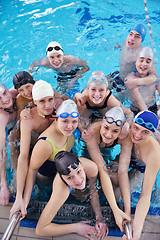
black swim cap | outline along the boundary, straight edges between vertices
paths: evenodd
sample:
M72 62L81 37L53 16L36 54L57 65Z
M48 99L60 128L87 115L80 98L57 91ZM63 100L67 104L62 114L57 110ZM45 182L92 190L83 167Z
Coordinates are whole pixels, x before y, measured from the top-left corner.
M29 83L34 84L35 82L35 81L31 75L27 72L25 71L21 71L14 75L13 80L14 88L17 89L21 87L21 86L26 84Z
M60 175L69 175L70 171L71 172L70 168L67 167L71 166L71 168L76 169L78 166L80 161L79 160L73 153L65 151L61 151L59 152L55 155L55 158L54 158L57 171Z

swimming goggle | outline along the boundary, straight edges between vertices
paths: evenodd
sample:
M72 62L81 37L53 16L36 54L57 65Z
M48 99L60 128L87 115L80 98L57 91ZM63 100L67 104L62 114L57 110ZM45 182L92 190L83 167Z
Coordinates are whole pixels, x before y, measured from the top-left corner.
M79 117L79 113L74 111L75 112L73 112L69 114L68 112L64 112L58 115L55 116L60 117L64 119L68 118L70 116L74 118L75 118Z
M78 165L79 167L79 162L77 163L73 163L69 166L71 166L71 168L69 168L67 167L64 171L64 169L60 172L58 173L61 175L69 175L71 171L71 169L72 168L73 169L77 169Z
M123 123L121 120L117 120L115 121L112 117L108 117L104 116L104 120L108 122L110 124L114 123L119 127L120 127L124 124Z
M152 131L152 128L155 132L157 130L151 122L146 122L148 123L144 122L145 121L141 118L133 118L133 121L138 124L141 125L143 125L144 124L146 128Z
M99 82L103 84L106 84L106 79L102 78L90 78L92 79L88 82L90 83L94 82L92 83Z
M49 51L50 52L54 49L57 51L62 50L63 52L62 48L58 47L60 46L57 46L53 47L48 47L47 52Z

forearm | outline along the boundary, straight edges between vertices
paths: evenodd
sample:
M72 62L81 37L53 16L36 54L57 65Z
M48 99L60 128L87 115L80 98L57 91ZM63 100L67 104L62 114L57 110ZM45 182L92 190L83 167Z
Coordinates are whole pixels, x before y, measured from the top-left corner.
M5 140L6 142L5 136L4 138L2 134L1 137L0 146L0 176L1 184L1 188L8 186L7 182L6 173L6 166L7 156L8 156L6 151Z
M130 125L134 116L133 112L128 108L126 107L121 103L120 105L126 117L126 122L130 123L128 124Z
M137 203L134 219L133 224L133 235L134 239L139 240L140 238L144 223L146 215L147 215L149 209L150 203L150 197L143 197L138 201L138 205Z
M27 207L30 200L30 199L32 192L33 187L36 179L37 171L38 171L37 169L33 170L34 169L29 168L27 176L25 190L24 195L24 199L26 207Z
M138 86L145 85L149 85L153 83L157 80L157 78L154 74L150 74L150 75L146 77L138 78L137 79Z
M134 88L136 89L131 90L134 95L135 98L137 103L140 110L141 111L147 110L148 109L147 106L144 101L141 94L140 93L138 89L139 88Z
M37 225L36 230L36 234L40 236L54 236L65 235L70 233L74 233L78 232L76 230L76 223L70 224L64 224L62 225L53 223L49 223L48 225L41 226L41 227Z
M128 215L132 214L131 213L130 198L130 187L128 175L128 171L127 173L118 173L118 176L120 189L122 196L124 204L125 213Z
M25 185L25 183L27 175L28 169L28 159L23 159L22 160L21 155L18 160L17 173L17 189L16 198L20 197L21 198L23 197L23 193Z

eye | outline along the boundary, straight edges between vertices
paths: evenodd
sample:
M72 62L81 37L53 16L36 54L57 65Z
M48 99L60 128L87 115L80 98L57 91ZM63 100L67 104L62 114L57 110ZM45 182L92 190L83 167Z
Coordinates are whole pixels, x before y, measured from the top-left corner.
M70 176L66 179L70 180L74 177Z
M78 169L77 174L81 173L81 170L79 170Z
M49 98L49 100L47 101L52 102L53 100L53 98Z
M106 91L103 89L98 90L101 92Z
M45 102L45 101L43 99L38 102L43 103Z
M118 130L113 130L113 133L118 133L120 131Z
M3 93L3 95L6 95L7 94L7 90L6 89Z

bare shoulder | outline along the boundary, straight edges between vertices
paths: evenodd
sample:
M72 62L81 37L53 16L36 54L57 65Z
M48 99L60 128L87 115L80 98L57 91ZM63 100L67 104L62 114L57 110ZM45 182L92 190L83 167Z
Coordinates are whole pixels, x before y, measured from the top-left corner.
M98 173L98 169L96 164L91 160L83 157L80 157L79 159L81 163L88 178L95 177L96 177Z

